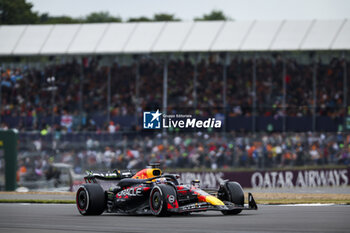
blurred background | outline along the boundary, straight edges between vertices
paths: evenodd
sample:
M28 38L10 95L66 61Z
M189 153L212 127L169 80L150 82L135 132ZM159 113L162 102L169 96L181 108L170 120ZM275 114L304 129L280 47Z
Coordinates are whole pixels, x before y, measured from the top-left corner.
M276 9L266 9L262 15L259 1L251 1L251 5L237 1L204 2L199 9L189 10L196 1L189 3L180 2L177 8L171 0L168 4L149 1L157 6L151 9L134 0L137 9L134 13L129 4L106 1L101 10L94 1L69 3L53 1L2 0L0 14L0 130L14 132L16 164L7 170L9 174L15 169L17 186L30 189L71 190L79 181L86 170L140 169L153 162L160 162L165 171L182 172L189 179L195 177L207 182L207 186L215 186L220 179L241 177L244 186L265 188L282 187L287 183L286 172L302 170L304 182L298 182L297 172L292 179L293 186L307 187L318 186L343 186L349 183L350 141L350 118L349 94L350 5L344 1L313 1L289 14L281 15L290 5L289 1L283 6L275 1L266 1L270 6L276 3ZM164 114L191 114L200 120L214 117L224 123L221 129L186 129L142 130L142 112L158 109ZM6 141L10 138L5 135L0 141L0 188L5 190ZM273 170L283 175L283 182L272 184ZM246 14L239 13L240 6L251 11ZM214 174L212 182L207 174Z

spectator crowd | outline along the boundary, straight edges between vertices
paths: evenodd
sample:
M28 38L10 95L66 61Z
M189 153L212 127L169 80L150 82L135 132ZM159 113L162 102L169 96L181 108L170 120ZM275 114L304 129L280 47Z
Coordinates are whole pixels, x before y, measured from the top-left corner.
M26 167L26 171L38 174L45 174L43 170L51 162L60 162L72 164L76 173L81 173L88 169L104 170L125 169L136 169L143 168L150 163L159 162L163 168L184 168L211 169L215 170L219 169L252 168L256 169L275 168L280 168L294 166L333 165L350 165L350 134L318 133L294 133L284 134L280 133L244 134L243 135L232 133L224 135L216 133L198 133L177 134L165 136L161 134L151 136L129 139L125 137L121 140L111 142L108 146L102 145L102 141L96 139L88 138L83 146L79 149L70 147L74 142L69 142L68 146L54 156L50 150L45 149L40 141L35 141L36 154L20 153L20 164ZM61 144L68 143L61 140Z
M57 127L61 127L71 131L92 130L107 130L110 122L104 122L100 125L92 119L94 115L126 116L141 116L143 110L161 108L163 91L163 61L145 57L140 58L138 62L120 63L114 62L110 69L102 63L100 57L92 57L79 60L73 59L65 63L47 65L41 68L26 67L9 69L5 67L0 68L1 102L1 123L6 124L17 117L15 127L20 130L41 130L51 124L52 114ZM337 117L345 116L349 110L344 107L344 60L339 58L330 59L326 62L318 61L316 65L316 102L314 103L313 88L313 71L314 66L312 62L304 63L292 58L286 60L286 72L283 77L283 59L278 55L267 57L259 57L256 61L256 109L258 116L311 116L316 103L316 115L321 116ZM223 107L223 59L215 55L201 59L195 64L189 55L185 55L182 59L171 59L168 63L168 113L194 114L206 117L225 112L229 116L251 116L253 109L253 59L248 57L234 57L227 63L227 92L226 101L227 105ZM107 110L108 94L108 75L111 71L110 96L111 108ZM283 79L286 85L286 112L283 107ZM117 129L124 128L123 124L113 122ZM54 82L48 82L48 77L55 77Z

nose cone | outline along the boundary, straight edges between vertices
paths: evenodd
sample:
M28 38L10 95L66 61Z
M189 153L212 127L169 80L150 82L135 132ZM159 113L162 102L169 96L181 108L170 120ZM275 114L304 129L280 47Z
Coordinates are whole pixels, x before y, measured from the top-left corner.
M222 201L217 198L213 196L210 195L205 197L205 201L215 206L225 206L225 205Z

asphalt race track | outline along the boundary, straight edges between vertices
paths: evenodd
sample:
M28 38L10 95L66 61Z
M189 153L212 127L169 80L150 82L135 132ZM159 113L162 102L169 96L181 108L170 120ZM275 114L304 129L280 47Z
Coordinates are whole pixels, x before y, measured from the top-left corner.
M349 232L350 226L350 206L342 206L338 205L330 206L260 206L258 211L248 211L236 216L225 216L218 212L212 212L195 213L189 216L175 216L162 218L158 218L153 216L126 216L106 214L101 216L81 216L76 209L75 205L59 204L0 204L0 232L115 232L123 232L127 233L136 232L150 232L154 233L161 232L171 233L176 232L273 232Z

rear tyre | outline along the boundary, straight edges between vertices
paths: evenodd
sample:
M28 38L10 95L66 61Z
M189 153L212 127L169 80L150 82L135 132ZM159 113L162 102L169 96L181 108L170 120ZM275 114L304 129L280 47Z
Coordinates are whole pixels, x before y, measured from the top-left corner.
M79 188L76 194L76 204L79 212L83 215L99 215L103 213L105 209L106 205L106 202L105 193L101 186L98 184L85 184L80 187Z
M244 206L244 193L242 188L240 184L236 182L228 182L224 185L227 187L222 187L224 188L218 191L221 192L222 196L222 199L233 203L238 206ZM223 214L226 215L234 215L238 214L243 210L237 209L235 210L222 211Z
M170 215L170 213L168 210L168 204L167 197L169 200L172 199L172 201L176 201L176 192L174 188L172 186L168 185L161 184L161 185L154 186L151 191L149 199L149 204L151 212L153 215L161 217Z

